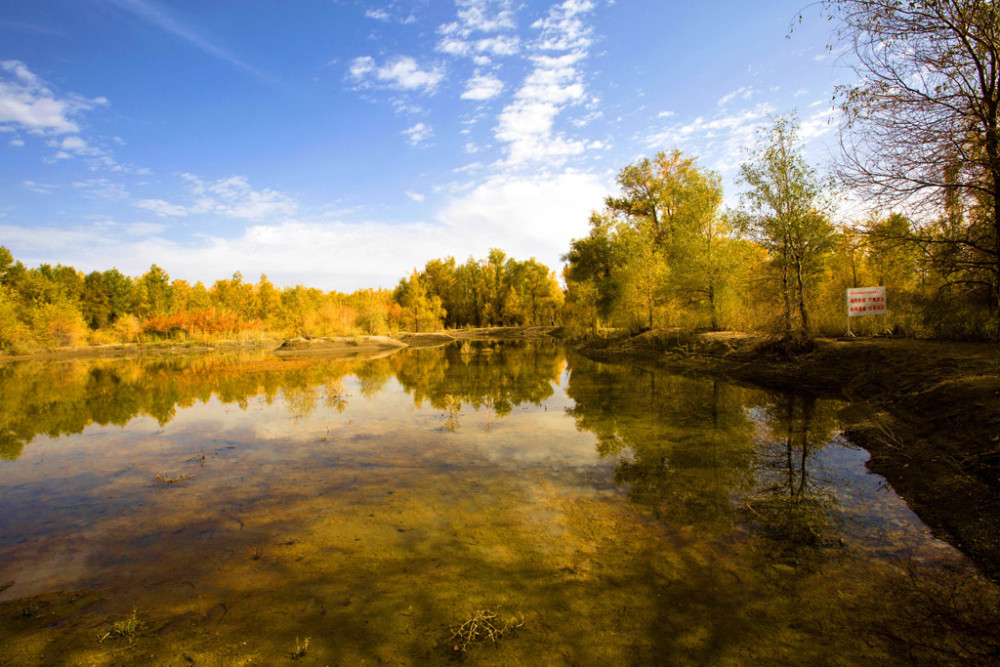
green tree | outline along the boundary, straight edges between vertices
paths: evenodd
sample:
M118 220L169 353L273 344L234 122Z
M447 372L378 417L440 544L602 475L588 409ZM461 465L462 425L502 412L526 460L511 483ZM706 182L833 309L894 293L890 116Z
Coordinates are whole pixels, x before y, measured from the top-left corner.
M111 320L112 311L111 300L105 287L104 276L101 272L93 271L84 278L83 291L81 298L81 308L83 316L88 325L92 329L98 329L106 327Z
M801 332L805 337L811 333L806 294L820 268L824 253L832 247L833 229L826 216L821 212L823 187L812 169L801 156L801 149L797 141L797 121L791 114L777 118L773 127L760 139L750 161L741 165L740 180L748 187L743 196L741 222L752 237L766 247L777 270L779 287L783 301L783 319L785 335L791 335L793 302L797 305Z
M172 304L172 292L169 275L154 263L147 272L136 281L135 288L138 315L152 317L164 316L171 312Z

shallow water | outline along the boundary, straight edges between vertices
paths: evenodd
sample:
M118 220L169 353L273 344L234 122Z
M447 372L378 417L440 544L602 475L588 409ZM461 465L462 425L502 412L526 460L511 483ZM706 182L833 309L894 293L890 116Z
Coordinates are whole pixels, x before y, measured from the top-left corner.
M996 592L951 547L935 539L882 478L865 470L867 455L840 435L837 414L843 404L622 365L596 364L550 343L490 343L408 351L369 361L282 360L267 353L9 364L0 369L0 556L1 664L270 664L295 658L307 664L436 663L464 659L476 664L708 664L958 660L986 650ZM462 634L461 624L484 610L497 614L498 643ZM134 612L136 635L103 637Z

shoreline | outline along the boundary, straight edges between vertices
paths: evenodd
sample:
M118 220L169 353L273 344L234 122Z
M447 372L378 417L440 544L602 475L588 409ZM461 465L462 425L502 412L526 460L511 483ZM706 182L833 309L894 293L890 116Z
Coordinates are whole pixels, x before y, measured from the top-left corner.
M886 478L936 536L964 551L988 578L1000 583L1000 344L884 338L816 339L812 348L793 349L771 336L725 332L692 333L674 330L619 336L587 342L575 347L580 353L599 361L653 366L684 374L711 375L770 389L803 392L847 402L839 416L844 435L870 453L868 469Z

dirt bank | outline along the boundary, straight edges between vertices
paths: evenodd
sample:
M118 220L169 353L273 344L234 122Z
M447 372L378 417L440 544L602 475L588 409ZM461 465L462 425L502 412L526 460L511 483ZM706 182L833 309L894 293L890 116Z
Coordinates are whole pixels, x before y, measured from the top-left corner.
M407 347L424 347L444 345L459 340L522 340L548 337L555 331L555 327L493 327L485 328L452 330L424 333L398 332L388 336L353 336L314 338L299 337L288 339L266 338L245 342L221 340L211 343L166 341L139 343L65 347L39 350L28 354L12 355L0 354L0 363L27 360L39 361L84 358L116 358L143 355L176 355L197 354L218 351L272 351L281 356L306 356L355 357L362 351L367 355L373 352L390 352Z
M819 339L809 346L790 345L762 335L723 332L692 333L674 330L608 337L581 345L582 353L599 359L651 363L686 373L715 374L757 385L843 399L851 402L841 413L842 427L850 439L871 452L870 469L884 476L937 535L966 552L989 577L1000 582L1000 345L893 339Z
M387 355L407 347L406 343L387 336L355 336L351 337L309 338L297 337L286 340L281 346L274 350L275 354L283 358L288 357L317 356L344 358L350 358L362 356L368 358Z

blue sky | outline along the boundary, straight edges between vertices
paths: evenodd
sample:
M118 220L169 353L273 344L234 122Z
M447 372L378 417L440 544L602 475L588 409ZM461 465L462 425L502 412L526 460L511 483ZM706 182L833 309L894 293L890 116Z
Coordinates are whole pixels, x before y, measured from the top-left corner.
M690 3L659 0L497 0L323 1L9 0L0 6L0 242L27 264L64 263L85 271L115 267L137 276L155 262L176 278L209 283L239 270L248 281L265 272L276 285L304 284L338 290L395 285L401 276L435 256L482 257L494 246L522 260L533 256L557 271L571 239L587 234L589 214L613 188L616 171L638 158L678 147L723 175L729 204L737 203L734 178L757 129L781 112L798 111L811 162L821 167L835 143L832 87L850 73L827 49L830 27L818 13L807 14L788 40L788 28L806 3L795 1Z

